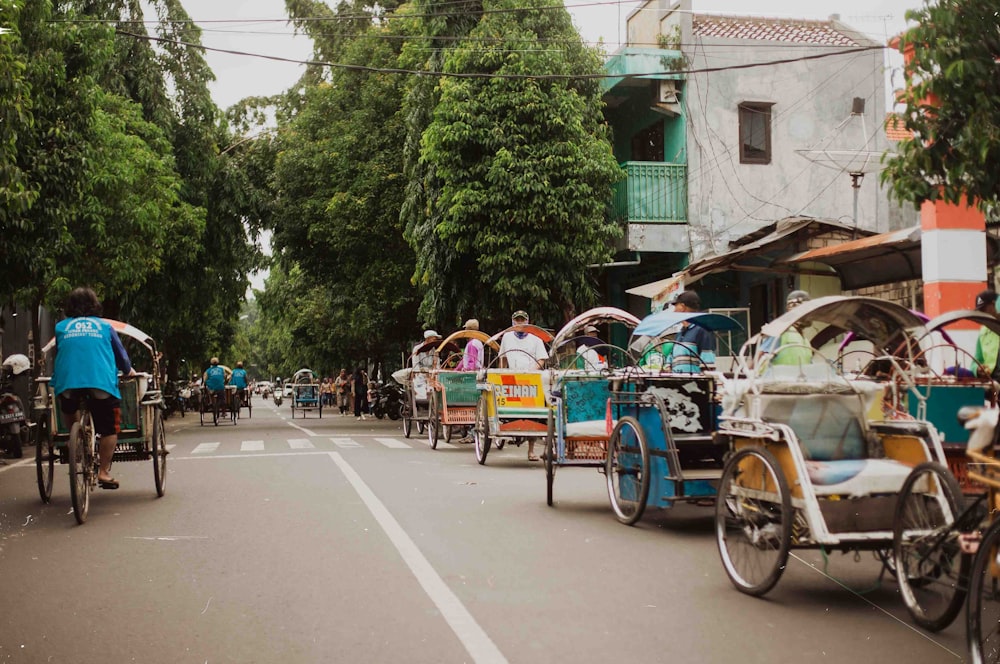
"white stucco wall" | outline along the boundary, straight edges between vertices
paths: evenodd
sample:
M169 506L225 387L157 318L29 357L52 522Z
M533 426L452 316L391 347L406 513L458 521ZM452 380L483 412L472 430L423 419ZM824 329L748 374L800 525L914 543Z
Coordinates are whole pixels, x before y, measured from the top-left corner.
M813 147L832 135L838 126L850 116L854 96L866 99L864 122L877 150L887 149L884 132L885 94L882 50L784 64L689 75L682 100L690 120L687 131L689 218L693 260L713 251L725 251L728 242L774 220L791 215L806 215L850 222L853 216L853 192L849 175L811 162L794 151ZM691 71L848 50L752 40L702 39L687 35L683 43L696 45L686 49ZM738 105L742 102L772 102L772 162L766 165L740 164ZM859 227L879 232L889 231L889 208L887 192L880 187L878 173L867 174L859 190L858 221Z

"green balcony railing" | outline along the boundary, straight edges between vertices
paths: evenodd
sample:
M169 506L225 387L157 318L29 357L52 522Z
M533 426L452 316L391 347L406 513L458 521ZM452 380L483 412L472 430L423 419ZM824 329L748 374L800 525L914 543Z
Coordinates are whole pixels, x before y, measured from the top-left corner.
M631 161L621 164L627 178L614 185L613 204L613 212L617 220L626 223L687 223L687 168L685 164L676 164L657 162L643 162Z

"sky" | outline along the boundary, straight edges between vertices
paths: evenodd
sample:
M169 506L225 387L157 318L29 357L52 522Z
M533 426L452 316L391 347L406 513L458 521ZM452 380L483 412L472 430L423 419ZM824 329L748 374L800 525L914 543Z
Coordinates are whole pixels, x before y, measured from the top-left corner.
M310 58L310 43L306 38L293 36L293 28L283 23L253 23L252 19L286 19L284 0L200 0L184 2L190 15L203 29L202 42L205 46L303 60ZM905 11L922 7L922 0L756 0L693 0L693 9L697 12L789 18L825 19L835 13L839 14L842 22L883 42L906 29ZM213 97L218 105L225 108L245 97L278 93L290 87L303 72L302 65L276 62L258 58L209 52L206 57L217 78L212 87ZM625 18L640 3L603 0L567 0L567 5L584 40L595 43L603 39L606 49L612 53L624 39ZM241 19L242 23L211 23L228 19Z

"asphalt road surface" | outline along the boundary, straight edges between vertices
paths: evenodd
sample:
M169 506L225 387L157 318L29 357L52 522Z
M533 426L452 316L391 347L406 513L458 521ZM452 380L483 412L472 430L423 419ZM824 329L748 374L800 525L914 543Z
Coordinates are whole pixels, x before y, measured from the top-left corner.
M964 615L941 634L926 634L910 623L893 581L869 552L860 556L794 552L782 581L763 600L742 595L731 586L719 562L709 508L685 507L648 514L635 528L618 524L610 510L603 476L593 469L560 468L555 481L556 507L546 506L543 464L528 462L525 447L491 451L485 466L477 465L471 444L442 445L432 451L423 437L404 438L398 421L357 421L327 410L292 419L287 399L281 408L257 400L252 417L236 424L200 425L196 415L167 420L168 472L165 497L156 499L151 462L116 463L113 471L122 489L95 493L87 523L79 527L72 516L66 466L58 466L52 502L43 506L37 494L33 461L0 467L0 662L282 663L341 662L459 663L464 662L899 662L907 664L957 662L965 658Z

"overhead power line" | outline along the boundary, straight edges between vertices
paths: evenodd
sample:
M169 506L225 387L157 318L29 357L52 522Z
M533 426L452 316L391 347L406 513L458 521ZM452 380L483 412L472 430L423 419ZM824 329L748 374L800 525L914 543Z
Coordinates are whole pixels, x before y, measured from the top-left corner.
M210 47L183 41L138 34L118 29L115 33L137 39L178 45L205 51L305 65L374 73L441 77L448 78L527 80L556 80L577 79L592 80L613 78L627 80L649 78L669 73L675 75L689 75L756 68L794 63L884 49L883 45L865 46L824 53L752 63L684 70L659 71L629 74L505 74L470 72L452 72L417 70L398 68L382 68L363 65L310 60L303 60L270 55Z

